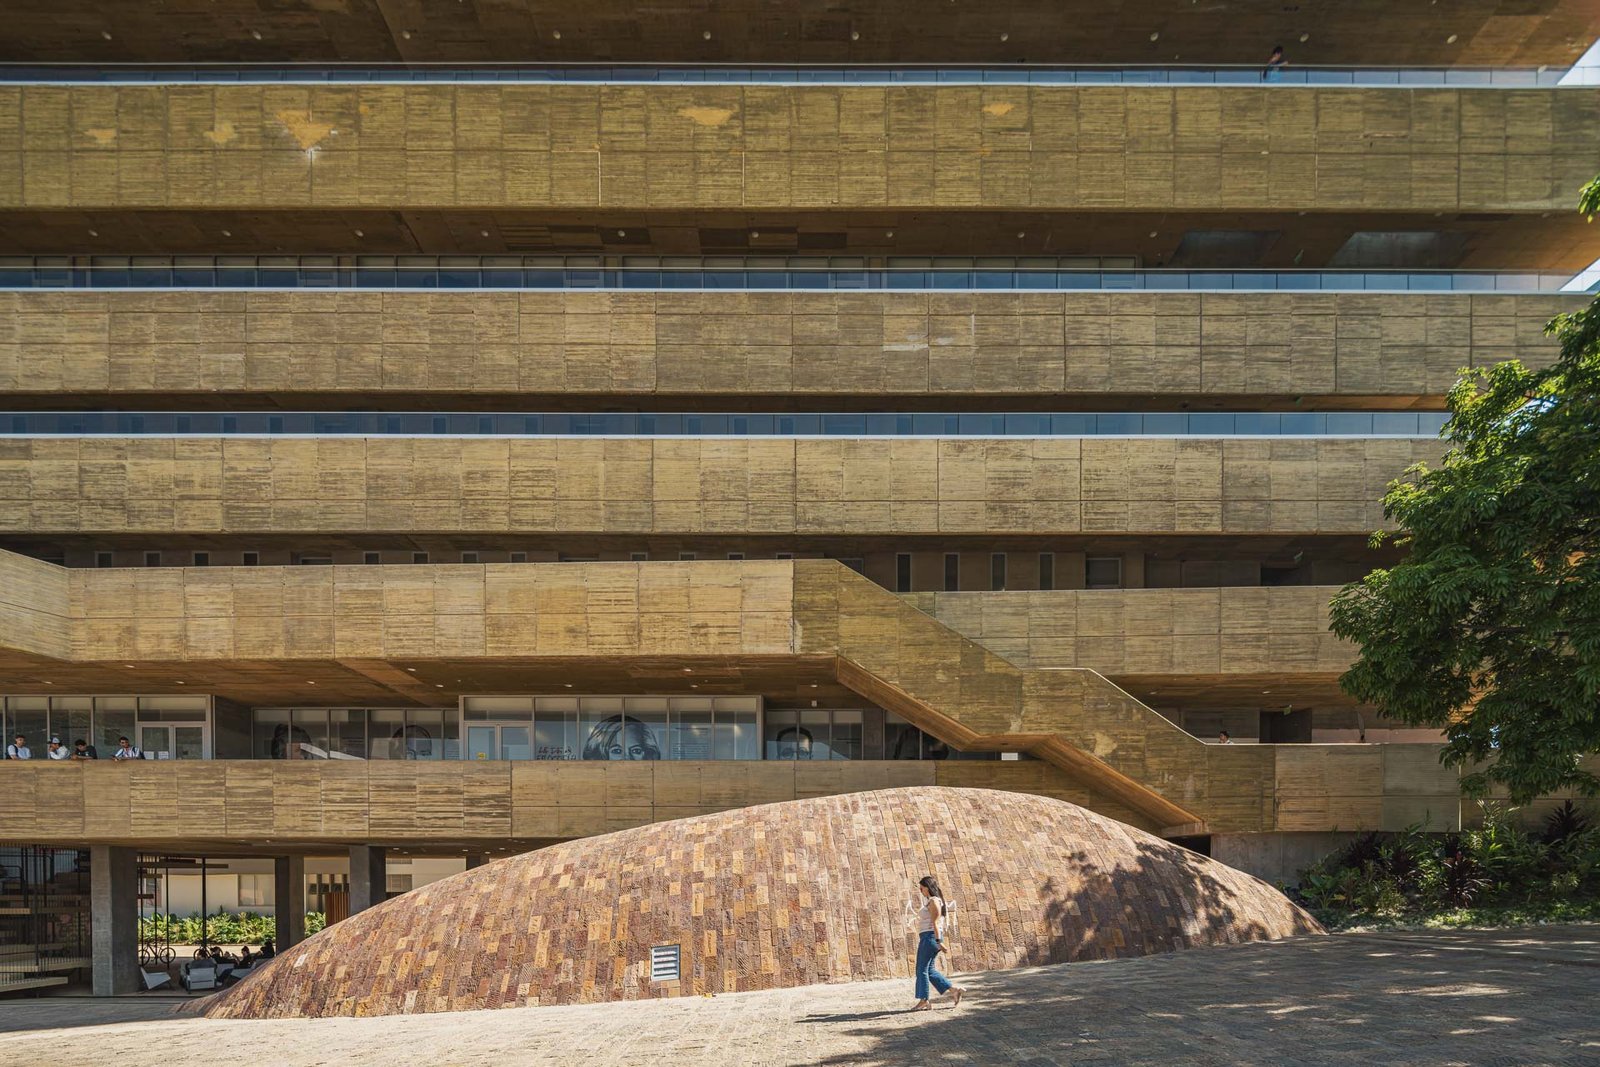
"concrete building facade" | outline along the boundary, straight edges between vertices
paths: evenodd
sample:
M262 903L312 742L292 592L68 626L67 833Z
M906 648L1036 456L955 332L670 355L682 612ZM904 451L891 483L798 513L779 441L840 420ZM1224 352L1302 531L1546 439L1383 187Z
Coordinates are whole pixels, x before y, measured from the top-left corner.
M1591 299L1568 282L1600 257L1600 235L1571 211L1600 144L1600 90L1567 71L1600 30L1586 4L1535 2L1515 30L1470 13L1402 14L1380 35L1330 14L1251 16L1264 39L1285 35L1293 61L1281 69L1173 4L1123 11L1076 44L1028 3L1003 5L994 41L915 20L910 5L686 5L646 55L636 32L657 17L597 5L448 5L411 24L373 0L291 26L273 4L225 0L176 38L117 6L70 0L0 26L0 728L33 756L0 764L0 992L82 981L119 993L163 961L138 935L141 914L199 911L195 864L206 863L205 908L273 912L286 945L312 910L334 919L492 857L683 816L881 788L949 784L1069 801L1277 880L1354 831L1459 827L1475 818L1433 735L1387 720L1337 688L1353 652L1326 631L1329 597L1398 551L1370 546L1387 483L1441 456L1444 397L1460 368L1554 358L1544 322ZM95 749L98 760L51 759L50 738ZM67 28L103 25L95 44L75 43Z

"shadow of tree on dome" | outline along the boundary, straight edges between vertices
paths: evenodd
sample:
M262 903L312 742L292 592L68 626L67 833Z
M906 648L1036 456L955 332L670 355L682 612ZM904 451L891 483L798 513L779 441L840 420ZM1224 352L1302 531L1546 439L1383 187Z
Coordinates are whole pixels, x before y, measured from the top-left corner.
M1107 868L1095 866L1086 853L1076 852L1071 857L1079 873L1067 887L1052 876L1039 887L1050 935L1023 955L1022 966L1156 954L1207 945L1240 943L1322 932L1313 919L1292 908L1276 890L1266 884L1246 883L1244 893L1216 876L1217 864L1205 857L1165 842L1133 841L1135 862ZM1285 928L1269 928L1259 917L1269 910L1290 916Z

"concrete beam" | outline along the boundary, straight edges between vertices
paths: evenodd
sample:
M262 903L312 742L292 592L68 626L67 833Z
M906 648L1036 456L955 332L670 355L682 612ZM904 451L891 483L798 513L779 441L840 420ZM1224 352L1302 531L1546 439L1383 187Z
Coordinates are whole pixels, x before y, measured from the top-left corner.
M281 952L305 939L305 860L301 855L274 857L276 949Z
M95 846L90 849L92 990L95 996L110 996L138 992L141 984L138 956L137 853L132 849L109 846Z

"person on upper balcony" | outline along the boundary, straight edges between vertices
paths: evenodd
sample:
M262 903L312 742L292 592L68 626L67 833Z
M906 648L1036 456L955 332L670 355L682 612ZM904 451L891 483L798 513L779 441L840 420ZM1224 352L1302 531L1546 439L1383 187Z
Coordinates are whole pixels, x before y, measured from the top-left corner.
M1283 69L1287 64L1283 46L1275 45L1263 70L1262 80L1268 82L1278 82L1283 80Z

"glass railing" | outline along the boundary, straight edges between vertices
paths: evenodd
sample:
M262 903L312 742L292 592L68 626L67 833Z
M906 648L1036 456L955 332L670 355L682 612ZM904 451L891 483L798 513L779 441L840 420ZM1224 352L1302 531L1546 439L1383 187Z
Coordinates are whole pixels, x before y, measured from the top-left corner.
M0 82L29 83L169 84L176 83L403 83L426 82L554 83L962 85L973 84L1073 85L1084 84L1460 87L1530 87L1592 83L1587 71L1556 67L1519 68L1344 66L1289 65L1270 70L1259 64L1229 65L968 65L964 64L854 65L492 64L261 64L128 65L114 64L11 64L0 67Z
M1557 292L1574 279L1571 272L1402 270L1275 270L1085 269L1053 267L1005 257L970 259L962 266L948 265L955 257L937 257L918 267L895 257L881 265L841 266L837 259L809 264L799 257L771 265L753 260L727 264L725 257L708 258L702 266L626 262L650 257L616 257L622 264L583 265L558 257L438 257L429 263L399 262L349 266L314 262L334 257L196 257L125 257L127 264L65 265L12 256L0 261L0 290L124 289L625 290L820 290L1191 291ZM369 257L413 261L430 257Z
M261 412L40 412L0 413L0 436L315 436L504 437L589 436L646 437L702 436L852 437L1141 436L1176 437L1268 436L1437 437L1447 416L1440 412L1191 412L1075 413L1015 412L669 413L651 412L591 413Z

